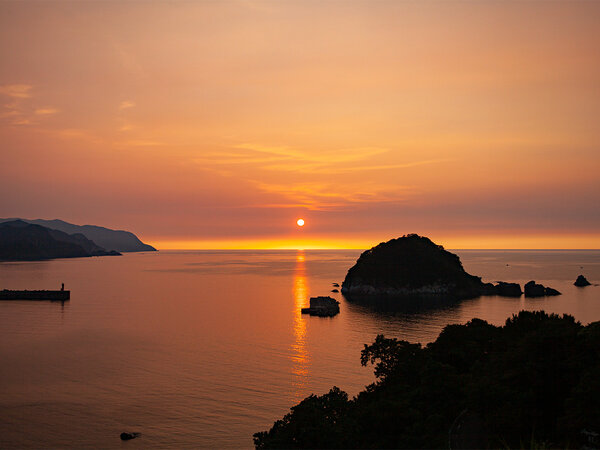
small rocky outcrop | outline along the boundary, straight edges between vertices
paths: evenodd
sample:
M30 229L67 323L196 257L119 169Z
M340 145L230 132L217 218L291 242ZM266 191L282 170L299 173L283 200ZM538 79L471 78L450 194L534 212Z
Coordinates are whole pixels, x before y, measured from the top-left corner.
M523 293L519 284L517 283L510 283L498 281L496 285L492 283L484 283L482 295L495 295L507 297L520 297Z
M333 293L337 293L340 291L337 289L332 289L331 292Z
M549 287L545 287L545 295L548 296L554 296L563 295L557 290Z
M120 439L126 441L124 440L129 440L134 439L142 435L138 432L124 432L120 434Z
M536 282L532 280L524 285L524 291L525 297L529 297L533 298L535 297L550 296L562 295L560 292L552 288L543 286L543 285L535 283Z
M339 302L331 297L327 296L321 296L317 297L310 297L310 308L302 308L301 313L304 314L308 314L312 316L329 317L335 316L340 310L339 306Z
M503 296L508 297L520 297L524 291L521 290L521 286L517 283L511 283L499 281L494 287L495 289L495 295Z
M583 287L588 286L591 284L583 275L579 275L574 283L575 286L579 287Z

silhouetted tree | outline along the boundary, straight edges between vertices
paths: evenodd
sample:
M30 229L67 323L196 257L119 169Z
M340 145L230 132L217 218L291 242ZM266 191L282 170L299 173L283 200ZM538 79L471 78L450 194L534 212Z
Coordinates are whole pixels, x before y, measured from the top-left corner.
M436 340L427 347L379 335L372 344L365 346L361 354L362 365L373 364L376 381L350 401L347 394L334 387L328 394L308 397L268 431L255 434L256 448L447 448L449 436L455 446L519 447L529 445L548 447L580 446L586 443L582 430L598 432L600 420L600 329L600 321L584 327L571 316L524 311L506 320L505 327L496 327L476 318L464 325L448 325Z

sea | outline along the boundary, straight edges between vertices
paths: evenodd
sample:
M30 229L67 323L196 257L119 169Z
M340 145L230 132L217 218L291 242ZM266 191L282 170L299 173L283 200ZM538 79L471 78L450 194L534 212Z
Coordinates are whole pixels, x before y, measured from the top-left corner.
M0 263L0 289L59 289L62 282L72 292L69 302L29 301L0 301L0 448L253 448L252 433L268 429L294 405L311 394L323 394L336 385L353 396L374 380L372 367L361 367L360 351L379 334L424 344L433 341L446 325L464 323L478 317L498 326L522 309L573 315L583 325L600 319L600 251L469 251L455 250L467 271L488 281L526 282L532 280L562 291L562 296L531 299L488 296L420 310L389 311L348 302L340 294L330 292L356 260L361 250L294 251L167 251L126 254L122 256L66 259L38 262ZM340 314L332 318L310 317L299 313L311 296L330 295L340 301ZM594 285L579 289L572 285L578 274L584 274ZM140 432L141 437L123 443L120 432Z

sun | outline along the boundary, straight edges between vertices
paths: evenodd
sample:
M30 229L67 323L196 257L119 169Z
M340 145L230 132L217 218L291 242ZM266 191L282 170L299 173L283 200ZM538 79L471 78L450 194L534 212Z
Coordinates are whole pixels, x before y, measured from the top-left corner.
M296 222L299 227L303 227L305 223L305 221L301 218L296 221L298 222Z

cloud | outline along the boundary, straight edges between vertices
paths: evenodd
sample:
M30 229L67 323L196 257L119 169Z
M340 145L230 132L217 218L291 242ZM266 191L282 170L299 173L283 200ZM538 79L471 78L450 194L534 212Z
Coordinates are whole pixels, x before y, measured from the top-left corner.
M38 115L51 115L55 114L59 112L59 110L55 108L47 107L49 108L39 108L34 111L35 114Z
M268 146L244 143L224 151L216 151L205 153L194 161L202 166L204 170L212 171L226 177L241 177L253 184L261 191L278 197L279 201L268 201L264 204L271 208L304 207L313 210L343 210L367 203L397 203L419 194L414 186L401 183L396 175L391 180L389 172L450 161L450 159L428 159L403 161L398 152L391 149L378 147L361 147L305 150L286 146ZM360 174L381 172L381 177L377 176L377 181L370 182Z
M254 144L241 144L233 147L237 150L225 152L214 152L206 154L202 157L194 159L195 163L200 163L206 166L253 166L260 169L275 172L291 172L301 174L320 174L325 175L357 173L357 172L393 170L440 163L450 161L450 159L432 159L401 162L368 164L377 157L391 153L390 149L375 147L366 147L346 148L313 152L306 152L284 146L266 146Z
M135 102L128 100L124 100L126 101L122 101L119 106L119 110L122 110L131 108L136 106Z
M14 125L30 125L31 123L32 122L28 119L23 118L21 119L17 119L11 123Z
M258 144L249 144L245 143L234 146L235 150L227 152L212 152L194 160L199 164L219 166L246 165L258 167L262 169L277 172L317 173L329 174L342 172L342 167L354 163L362 164L355 169L349 167L349 171L359 171L365 161L388 152L388 149L373 147L363 147L313 151L309 152L285 146L266 146ZM370 166L370 170L375 170L378 166Z
M0 118L3 118L20 116L22 115L19 111L12 109L4 112L0 113Z
M25 84L11 84L9 85L0 85L0 94L2 94L14 98L29 98L33 95L30 92L33 86Z
M8 103L4 105L5 110L0 114L0 118L8 119L12 125L32 125L37 123L36 116L46 116L53 115L61 111L53 107L42 107L34 108L27 99L32 98L32 85L24 84L10 84L8 85L0 85L0 95L4 95L12 98Z
M95 135L90 131L85 129L71 128L67 128L65 129L49 129L43 130L46 132L61 139L74 140L79 140L86 141L90 143L98 144L102 142L102 141L99 137Z
M341 186L336 183L317 182L286 184L265 183L260 181L253 181L255 185L264 192L281 195L288 201L280 203L265 205L269 207L287 208L292 207L302 207L312 210L340 210L350 208L354 205L365 203L393 203L405 200L409 196L414 194L414 188L409 186L393 186L368 183L349 184Z
M324 150L312 153L285 146L266 146L258 144L253 144L245 143L236 146L236 148L277 156L281 158L292 159L298 162L308 162L322 164L333 165L346 163L365 160L389 151L388 149L375 147L364 147L348 148L329 150Z
M162 142L149 139L133 139L131 140L116 142L116 144L128 147L146 147L162 146L166 145Z
M340 174L358 172L384 170L391 170L414 167L431 164L434 164L451 161L451 159L436 159L415 161L406 163L392 164L368 165L364 165L352 167L321 168L316 168L311 172L317 173Z

